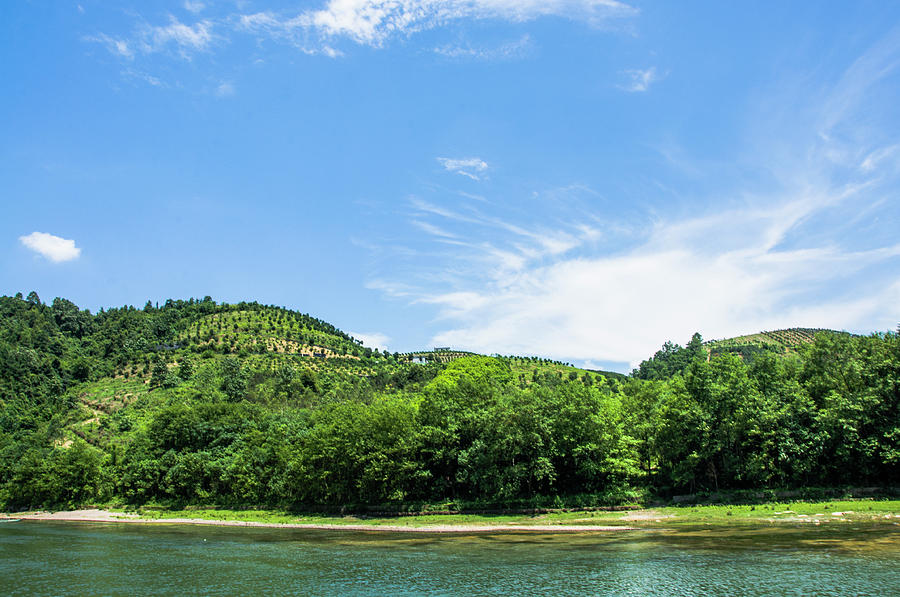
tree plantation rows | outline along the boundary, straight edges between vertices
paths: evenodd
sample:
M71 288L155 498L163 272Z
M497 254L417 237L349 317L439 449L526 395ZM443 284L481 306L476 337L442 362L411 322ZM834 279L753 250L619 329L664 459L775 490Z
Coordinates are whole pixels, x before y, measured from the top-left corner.
M897 485L900 480L900 337L892 332L863 337L822 332L795 352L760 350L742 358L724 351L710 357L698 335L683 347L668 342L630 376L605 375L532 358L468 356L446 364L413 364L396 355L369 350L327 323L284 309L250 303L224 306L206 298L90 313L61 298L46 305L33 293L27 297L0 297L0 510L70 506L92 503L163 503L285 507L356 507L450 502L505 506L559 504L595 505L705 490ZM319 356L285 348L316 345Z

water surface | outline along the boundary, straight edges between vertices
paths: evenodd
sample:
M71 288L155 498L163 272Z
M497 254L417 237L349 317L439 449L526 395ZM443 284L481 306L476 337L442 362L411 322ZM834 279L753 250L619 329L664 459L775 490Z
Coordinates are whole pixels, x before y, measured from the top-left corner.
M870 595L883 597L900 594L900 528L895 525L841 525L720 528L681 528L677 531L641 531L576 535L486 534L448 536L195 526L21 522L0 524L0 593L16 595L173 595L273 594L284 595Z

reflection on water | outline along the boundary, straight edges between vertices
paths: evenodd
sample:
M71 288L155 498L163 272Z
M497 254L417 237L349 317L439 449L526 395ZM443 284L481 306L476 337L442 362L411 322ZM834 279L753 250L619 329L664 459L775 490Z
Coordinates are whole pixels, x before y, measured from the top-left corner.
M311 595L497 595L518 594L577 595L900 595L900 528L894 525L771 527L729 529L700 527L653 531L564 535L494 534L447 536L212 527L19 522L0 525L0 593L23 595L91 594L229 594L254 593Z

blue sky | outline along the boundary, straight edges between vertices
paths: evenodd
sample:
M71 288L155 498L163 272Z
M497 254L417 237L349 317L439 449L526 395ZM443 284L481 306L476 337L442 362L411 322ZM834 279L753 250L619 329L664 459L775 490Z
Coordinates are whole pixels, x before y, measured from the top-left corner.
M669 339L682 343L696 330L708 339L792 326L826 327L861 332L895 330L900 318L900 4L888 2L654 3L595 0L384 0L80 2L7 2L0 4L0 201L0 293L37 291L45 301L62 295L89 309L192 296L283 305L323 318L373 345L402 351L442 344L487 353L543 355L590 366L627 370Z

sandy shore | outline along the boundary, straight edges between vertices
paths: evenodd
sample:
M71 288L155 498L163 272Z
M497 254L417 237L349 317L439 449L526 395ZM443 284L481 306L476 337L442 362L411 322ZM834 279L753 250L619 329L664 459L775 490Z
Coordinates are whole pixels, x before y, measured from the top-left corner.
M123 513L97 509L50 512L34 512L18 514L0 514L0 520L7 519L49 521L149 524L188 524L201 525L322 530L423 533L485 533L508 532L554 533L593 532L608 532L638 530L634 527L622 526L576 525L518 525L514 524L500 525L467 524L453 525L444 525L440 524L416 526L351 524L268 523L266 522L215 520L192 518L161 518L157 519L141 518L135 514Z

